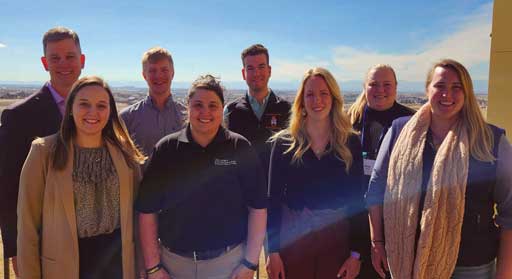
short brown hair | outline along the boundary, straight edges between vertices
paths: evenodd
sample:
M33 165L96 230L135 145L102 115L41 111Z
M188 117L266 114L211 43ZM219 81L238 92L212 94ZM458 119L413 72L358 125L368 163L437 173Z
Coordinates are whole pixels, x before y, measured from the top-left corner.
M192 84L191 87L188 92L188 100L189 100L193 97L196 92L197 89L201 89L210 90L214 92L219 98L220 99L222 104L224 105L224 98L223 94L224 92L224 88L221 84L220 80L217 78L209 74L203 76L199 76Z
M151 48L144 53L142 57L142 66L144 67L145 64L149 62L150 63L155 63L159 61L167 58L171 66L175 66L173 64L173 60L170 52L164 48L157 46Z
M61 41L67 39L72 39L79 50L81 53L80 41L78 36L77 33L72 30L68 28L59 26L60 27L56 27L52 28L45 33L43 37L42 44L43 42L43 54L46 54L46 49L49 42L54 42Z
M254 56L258 55L263 54L266 56L267 64L269 64L269 56L268 49L266 48L261 44L254 44L247 48L242 51L241 56L242 61L244 66L245 66L244 59L248 56Z

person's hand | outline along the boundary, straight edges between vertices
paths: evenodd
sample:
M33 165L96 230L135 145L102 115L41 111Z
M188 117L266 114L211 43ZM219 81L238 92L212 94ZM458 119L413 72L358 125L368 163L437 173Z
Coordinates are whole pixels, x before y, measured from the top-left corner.
M279 253L275 252L270 254L267 259L266 268L267 273L269 277L269 279L285 279L284 265L280 256Z
M17 266L17 257L15 256L11 258L12 260L12 264L13 270L15 274L15 277L18 278L19 276L19 272Z
M338 272L337 276L338 278L349 279L354 279L359 274L361 262L357 259L353 257L349 256L345 261Z
M170 275L167 272L164 268L161 268L161 269L154 273L147 275L147 279L171 279Z
M389 271L386 252L385 250L385 246L383 242L373 242L372 240L371 256L372 260L372 264L375 270L379 275L381 278L385 278L385 271Z
M231 279L253 279L255 271L252 270L248 268L242 264L239 264L235 270L233 272L230 278Z

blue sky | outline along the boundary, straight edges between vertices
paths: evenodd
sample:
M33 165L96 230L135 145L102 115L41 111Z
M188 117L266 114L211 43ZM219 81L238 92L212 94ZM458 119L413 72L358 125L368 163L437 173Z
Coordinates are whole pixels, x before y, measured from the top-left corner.
M42 54L41 38L45 30L58 25L69 27L78 33L82 42L82 49L87 58L84 73L101 75L114 85L128 84L143 85L140 61L142 53L152 46L159 45L169 49L175 60L175 84L185 86L200 74L211 73L221 77L229 87L243 88L240 55L241 50L254 43L262 43L269 49L272 68L271 86L294 89L306 69L315 66L324 66L333 72L343 88L351 90L357 89L367 69L374 63L388 63L395 67L401 85L420 88L428 68L435 60L446 57L458 59L470 69L473 79L483 81L477 83L477 89L487 90L493 1L464 0L404 1L343 0L329 1L140 1L125 0L121 3L106 1L0 1L0 81L18 81L41 82L49 77L43 69L39 59Z

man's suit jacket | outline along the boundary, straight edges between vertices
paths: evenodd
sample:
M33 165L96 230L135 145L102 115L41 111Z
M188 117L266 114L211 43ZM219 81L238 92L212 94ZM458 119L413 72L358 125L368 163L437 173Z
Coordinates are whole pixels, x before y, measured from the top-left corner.
M4 110L1 115L0 134L0 219L2 226L10 226L9 232L16 232L16 209L20 174L22 167L30 148L32 141L38 137L44 137L55 133L59 130L62 118L57 105L54 100L48 87L45 85L37 92L23 100L12 105ZM13 254L4 256L10 257L15 255L15 251L5 251ZM16 240L16 236L8 236L8 239ZM15 247L15 243L12 243L11 247Z
M72 175L74 155L73 144L68 145L69 150L67 164L63 170L54 170L50 164L51 157L57 138L57 134L44 138L35 140L22 170L20 182L20 190L18 206L18 266L20 273L20 278L51 278L79 279L79 251ZM120 149L107 141L106 144L119 179L120 223L122 246L122 266L124 279L134 279L136 273L134 225L134 209L133 205L140 180L140 171L138 167L130 168L127 163Z

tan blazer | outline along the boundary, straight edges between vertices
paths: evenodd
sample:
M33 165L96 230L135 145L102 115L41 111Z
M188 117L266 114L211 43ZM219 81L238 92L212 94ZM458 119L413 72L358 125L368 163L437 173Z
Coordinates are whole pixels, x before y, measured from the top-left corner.
M58 278L79 279L79 253L72 179L73 157L72 144L65 170L57 171L52 169L49 165L49 157L56 140L56 134L48 137L34 140L32 146L21 173L18 203L18 236L17 240L18 252L18 265L21 278L26 279L46 278L53 279ZM127 164L120 150L112 145L107 143L108 148L119 178L120 188L120 206L123 279L135 279L135 265L133 205L140 177L139 171L130 169Z

